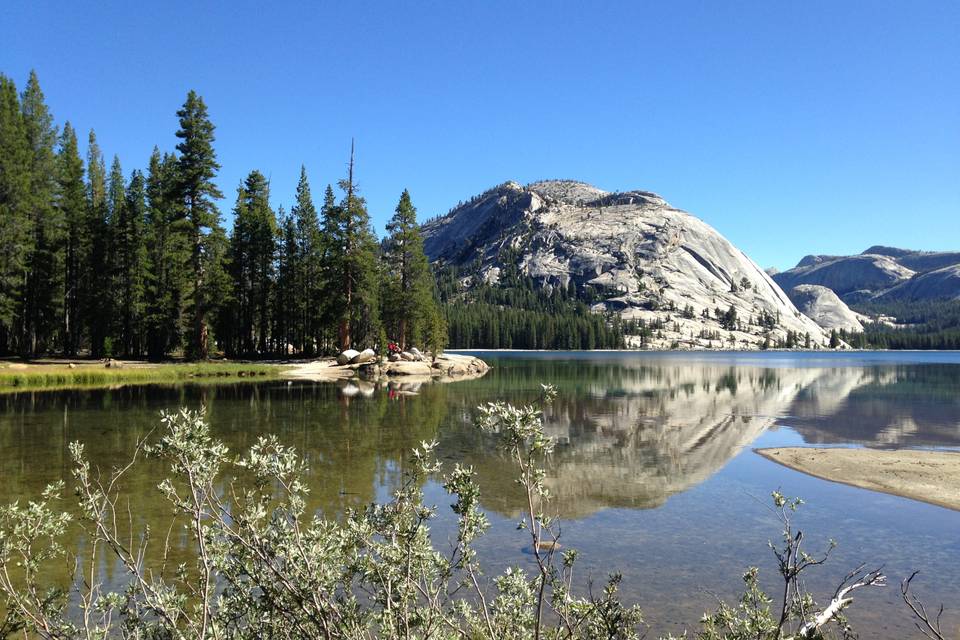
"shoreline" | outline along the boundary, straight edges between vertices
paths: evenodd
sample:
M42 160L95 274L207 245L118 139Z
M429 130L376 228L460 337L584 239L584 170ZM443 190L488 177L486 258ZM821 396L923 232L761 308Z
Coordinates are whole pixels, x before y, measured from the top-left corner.
M193 362L151 362L136 360L92 360L72 358L52 358L29 361L11 360L0 361L0 393L9 393L52 390L108 388L130 385L194 382L222 382L261 379L310 380L320 382L333 382L350 380L422 382L437 381L445 382L478 378L490 371L490 366L478 357L453 353L440 355L435 361L372 362L338 366L334 358L303 360L276 360L254 361L232 360Z
M851 448L780 447L774 448L753 449L755 453L777 464L820 479L918 501L953 510L960 511L960 451L926 450L886 450Z
M109 387L128 385L188 382L229 381L278 378L287 365L238 361L182 362L152 363L143 361L113 360L95 361L75 359L51 359L27 362L7 361L0 364L0 393L65 389Z

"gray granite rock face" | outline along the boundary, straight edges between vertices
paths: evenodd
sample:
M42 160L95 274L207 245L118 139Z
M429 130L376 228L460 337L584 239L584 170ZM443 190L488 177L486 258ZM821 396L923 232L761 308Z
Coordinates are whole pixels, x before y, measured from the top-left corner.
M898 300L918 301L923 300L950 299L960 297L960 280L956 276L960 261L960 252L926 252L875 245L858 255L848 256L811 255L805 257L792 269L772 275L773 279L786 290L804 284L822 285L831 289L847 304L871 301Z
M666 320L666 326L648 346L656 348L759 348L768 331L752 321L764 314L780 319L770 334L772 342L785 336L787 330L809 336L816 347L830 340L821 327L799 312L780 287L748 257L704 221L671 206L658 195L644 191L610 193L584 183L572 181L546 181L523 186L511 181L488 191L423 226L426 253L433 262L456 265L480 264L479 271L468 275L464 282L468 287L483 282L497 284L507 260L549 292L573 283L579 292L591 287L600 297L593 307L594 312L616 311L625 319ZM733 331L724 330L714 316L714 309L726 310L733 306L743 326ZM693 317L683 317L686 308L692 307Z
M860 290L877 291L889 288L912 277L915 272L898 263L894 258L883 255L861 254L862 255L840 257L832 256L807 256L794 268L774 275L774 280L787 290L802 284L810 284L828 287L840 296Z
M915 301L941 299L960 300L960 263L920 274L884 292L877 298L878 300Z
M852 332L861 332L863 328L860 315L854 312L829 288L818 285L799 285L788 292L790 299L802 313L814 320L817 324L826 330L841 329Z

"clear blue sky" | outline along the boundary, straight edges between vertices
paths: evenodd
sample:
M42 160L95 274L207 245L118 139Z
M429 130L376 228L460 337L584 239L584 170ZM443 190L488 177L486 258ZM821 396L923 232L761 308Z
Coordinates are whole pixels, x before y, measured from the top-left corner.
M0 70L21 85L34 67L58 122L69 120L82 132L94 127L106 155L119 154L126 171L144 166L153 145L173 149L177 110L190 87L204 96L216 127L224 214L228 222L236 185L254 167L271 177L273 203L290 206L301 162L307 166L315 193L344 174L351 136L357 140L358 175L379 233L403 189L408 187L423 219L444 212L457 202L507 179L578 178L610 190L647 189L708 221L763 266L790 267L806 253L853 253L878 243L926 249L960 249L960 3L953 0L754 2L350 2L96 3L5 0L0 7Z

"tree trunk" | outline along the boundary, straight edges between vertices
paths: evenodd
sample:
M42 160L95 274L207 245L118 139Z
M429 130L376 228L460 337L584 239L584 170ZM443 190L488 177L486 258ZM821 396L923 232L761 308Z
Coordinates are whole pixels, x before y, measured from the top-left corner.
M202 291L203 285L202 242L199 230L195 222L193 258L194 275L194 321L193 358L201 360L208 358L208 332L206 322Z

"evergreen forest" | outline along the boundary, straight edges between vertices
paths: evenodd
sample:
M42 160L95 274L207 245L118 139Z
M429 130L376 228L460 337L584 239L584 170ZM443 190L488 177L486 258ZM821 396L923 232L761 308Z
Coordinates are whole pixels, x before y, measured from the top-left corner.
M218 203L224 196L214 181L220 168L215 149L215 130L202 97L191 91L176 114L178 143L173 150L154 149L143 168L125 169L118 156L106 161L93 130L88 133L86 158L80 157L78 134L68 121L57 126L34 72L20 92L11 78L0 77L0 355L49 355L164 359L174 356L200 360L220 354L232 357L305 356L380 345L392 339L403 348L415 344L441 350L446 341L446 328L409 192L403 191L382 241L374 234L365 202L355 181L352 148L348 174L323 190L316 202L304 167L289 211L271 208L269 180L260 171L252 169L236 190L231 231L226 231Z

